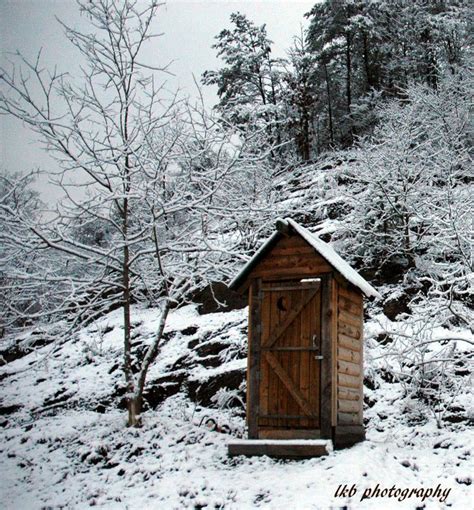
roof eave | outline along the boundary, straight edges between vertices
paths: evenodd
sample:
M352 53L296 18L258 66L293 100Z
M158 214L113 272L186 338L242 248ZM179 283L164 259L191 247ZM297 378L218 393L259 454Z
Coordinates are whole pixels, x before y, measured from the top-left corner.
M279 231L275 231L262 245L257 251L247 262L238 274L234 278L229 284L229 288L234 291L241 292L248 287L244 284L248 276L251 272L253 268L281 236L282 235Z

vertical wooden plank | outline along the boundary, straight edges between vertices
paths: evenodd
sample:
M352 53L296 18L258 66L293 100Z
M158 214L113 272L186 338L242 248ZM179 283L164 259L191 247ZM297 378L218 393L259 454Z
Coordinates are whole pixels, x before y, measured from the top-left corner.
M250 414L250 403L251 399L250 394L250 378L251 356L253 342L252 341L252 314L253 306L252 285L250 285L248 289L248 334L247 343L248 341L247 358L247 366L246 379L247 383L246 394L246 420L247 426L249 426Z
M278 414L283 415L288 415L288 399L291 398L285 386L279 377L278 380ZM289 352L280 352L275 353L278 360L288 375L289 359ZM276 346L283 347L287 345L291 336L291 326L278 340L275 345ZM291 297L287 291L275 292L278 300L282 299L286 300L286 308L290 309L292 304ZM288 312L279 308L277 303L276 307L278 311L278 324L281 324L287 316ZM280 419L278 425L281 427L288 428L288 419ZM275 283L275 287L279 284Z
M269 369L268 364L264 356L260 356L260 364L259 399L260 415L268 415L268 383ZM261 321L262 325L261 342L261 346L265 345L268 340L270 329L270 320L271 292L263 292L262 295ZM259 418L259 426L268 426L268 419Z
M332 435L331 419L332 409L332 370L333 364L331 339L332 341L332 314L336 311L333 310L332 283L332 274L322 275L321 304L321 350L323 358L321 362L321 424L320 429L322 438L330 439Z
M310 380L309 385L309 398L310 404L315 414L320 414L320 361L315 358L319 353L313 351L309 353L309 376ZM314 343L318 346L320 341L320 290L313 299L307 308L306 315L306 319L309 325L308 338L308 346L312 347ZM318 428L320 424L311 419L310 426ZM317 338L313 341L314 334Z
M307 351L302 351L300 355L300 390L308 402L310 402L310 367L311 353ZM301 344L305 346L310 346L310 326L307 315L303 311L300 315L299 321ZM305 418L305 419L300 420L301 427L310 427L310 419ZM305 290L301 290L297 293L302 301ZM299 414L302 412L299 409Z
M337 387L338 382L337 373L337 363L338 359L337 355L338 349L338 322L339 304L338 283L334 277L332 280L332 292L333 310L331 323L332 362L332 391L331 414L331 424L334 428L337 424L338 388Z
M278 415L278 385L279 381L276 375L270 367L268 369L268 411L270 415ZM270 292L269 307L269 330L270 332L274 330L278 322L277 303L277 292ZM272 426L278 427L279 422L275 419L271 419L268 423ZM275 287L275 284L271 285Z
M261 290L261 279L254 279L251 285L251 295L249 311L249 333L250 337L248 369L249 373L248 384L248 403L247 407L248 413L248 434L250 439L254 439L258 438L259 393L261 330L261 303L262 299Z
M294 382L298 389L301 389L300 382L301 353L297 352L293 352L290 359L291 365L291 369L290 374ZM292 346L296 347L300 347L304 345L301 333L301 320L296 319L293 326ZM299 406L291 398L292 405L288 408L289 414L300 414ZM295 429L301 427L301 420L294 420L289 423L291 428ZM300 291L291 291L292 299L292 304L298 299Z
M322 324L321 313L322 295L322 291L320 290L315 299L315 311L314 311L316 323L316 329L315 333L317 336L317 345L319 349L318 355L322 353ZM318 417L318 423L314 426L320 430L321 420L321 368L322 360L314 360L315 369L316 393L316 406Z

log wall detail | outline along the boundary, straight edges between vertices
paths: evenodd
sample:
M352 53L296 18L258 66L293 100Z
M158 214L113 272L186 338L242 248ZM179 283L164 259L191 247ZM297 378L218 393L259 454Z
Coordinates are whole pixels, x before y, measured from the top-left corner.
M363 400L362 396L363 380L363 299L361 293L339 283L337 289L337 364L336 368L337 378L337 426L363 426Z

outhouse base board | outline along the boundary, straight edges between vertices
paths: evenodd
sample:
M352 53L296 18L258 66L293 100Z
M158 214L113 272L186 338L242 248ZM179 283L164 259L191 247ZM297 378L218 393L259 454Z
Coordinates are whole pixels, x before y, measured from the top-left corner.
M354 425L352 426L338 426L334 428L333 433L334 445L336 449L340 449L352 446L357 443L363 441L365 438L365 428L361 425Z
M228 443L228 452L230 456L236 456L240 455L251 456L259 456L266 455L271 457L294 458L307 458L324 456L333 451L332 440L305 440L301 439L291 440L247 439L249 440L235 440Z

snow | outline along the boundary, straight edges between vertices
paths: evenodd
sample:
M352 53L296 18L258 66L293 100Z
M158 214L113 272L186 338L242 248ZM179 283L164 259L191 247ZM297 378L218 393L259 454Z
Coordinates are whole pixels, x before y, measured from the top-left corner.
M333 445L331 440L321 440L299 439L286 440L284 439L275 440L265 439L245 439L243 440L233 440L228 443L237 446L251 446L256 444L266 446L278 445L283 446L299 445L316 446L321 446L325 447L327 452L333 452Z
M297 232L332 266L351 283L357 287L368 297L372 297L381 298L380 294L345 261L340 256L332 247L290 218L286 218L285 221Z
M368 297L381 298L381 295L355 270L344 260L340 256L331 246L290 218L276 220L285 223L289 225L311 245L315 250L319 254L333 267L350 282L358 288ZM230 283L231 288L235 286L238 282L251 268L256 260L261 256L280 234L276 231L266 240L254 255L244 266L239 273Z
M4 463L2 472L10 474L8 479L3 479L4 509L35 508L45 505L52 506L84 507L91 504L105 508L127 508L174 509L203 507L244 509L261 508L275 509L294 508L297 500L299 509L339 507L377 509L382 508L413 509L420 505L420 499L414 498L401 503L383 498L366 499L361 505L360 499L364 489L377 486L406 488L435 487L439 484L445 489L451 489L447 502L453 508L464 509L472 494L469 486L455 480L467 480L471 466L469 461L473 446L472 436L467 431L464 436L440 432L431 427L421 427L417 430L405 427L381 433L370 430L367 441L344 451L336 451L323 458L295 461L274 460L266 457L229 459L226 452L229 435L210 431L199 425L199 417L192 404L182 399L172 398L156 413L147 413L144 428L137 431L123 428L123 413L115 411L104 415L82 412L54 418L39 418L30 434L25 434L20 426L7 428L4 440ZM358 492L354 497L334 498L335 491L341 484L356 485ZM443 508L438 499L430 498L425 501L426 509ZM441 443L441 447L433 449L435 443Z
M374 360L383 348L373 340L383 327L403 330L403 324L376 317L367 324L366 374L373 380L374 389L365 387L367 440L348 449L332 452L326 457L302 460L279 460L266 457L227 457L227 443L246 439L244 418L229 408L206 408L193 402L182 392L170 397L158 408L143 412L144 423L141 429L125 428L125 411L110 406L102 413L94 411L94 404L109 396L111 390L123 376L118 369L109 373L121 356L121 314L112 311L107 317L83 330L77 339L54 349L46 347L0 368L2 380L2 406L23 404L23 408L5 417L0 444L0 488L3 509L68 508L100 507L107 509L138 508L163 509L227 508L236 510L297 508L301 510L320 508L377 509L413 509L424 506L425 510L445 508L465 509L472 498L472 456L474 448L474 434L466 422L454 423L439 429L433 417L419 410L419 401L405 397L401 383L387 381L376 367L383 366L382 360ZM188 339L205 338L210 334L237 344L245 339L241 329L246 319L247 309L201 316L193 305L171 313L166 331L171 335L153 368L152 378L161 376L170 365L189 351ZM134 307L134 327L145 339L152 334L158 320L158 310ZM362 497L366 489L374 490L378 488L416 489L418 494L400 501L394 497ZM193 369L190 378L244 366L246 360L232 359L217 367ZM48 408L43 404L62 389L73 396L64 407ZM472 397L467 386L454 403L467 406ZM337 489L344 485L357 487L354 495L335 496ZM112 329L103 336L103 350L92 351L106 325ZM210 417L218 423L222 432L208 429L205 422ZM439 487L445 493L427 496L427 489ZM473 339L461 330L452 330L451 334ZM197 332L187 335L186 330L193 326ZM434 333L442 336L441 328Z
M252 445L257 443L264 445L295 445L306 444L310 446L328 446L331 442L327 440L304 440L300 439L286 440L270 440L236 440L232 441L233 444L246 445Z

